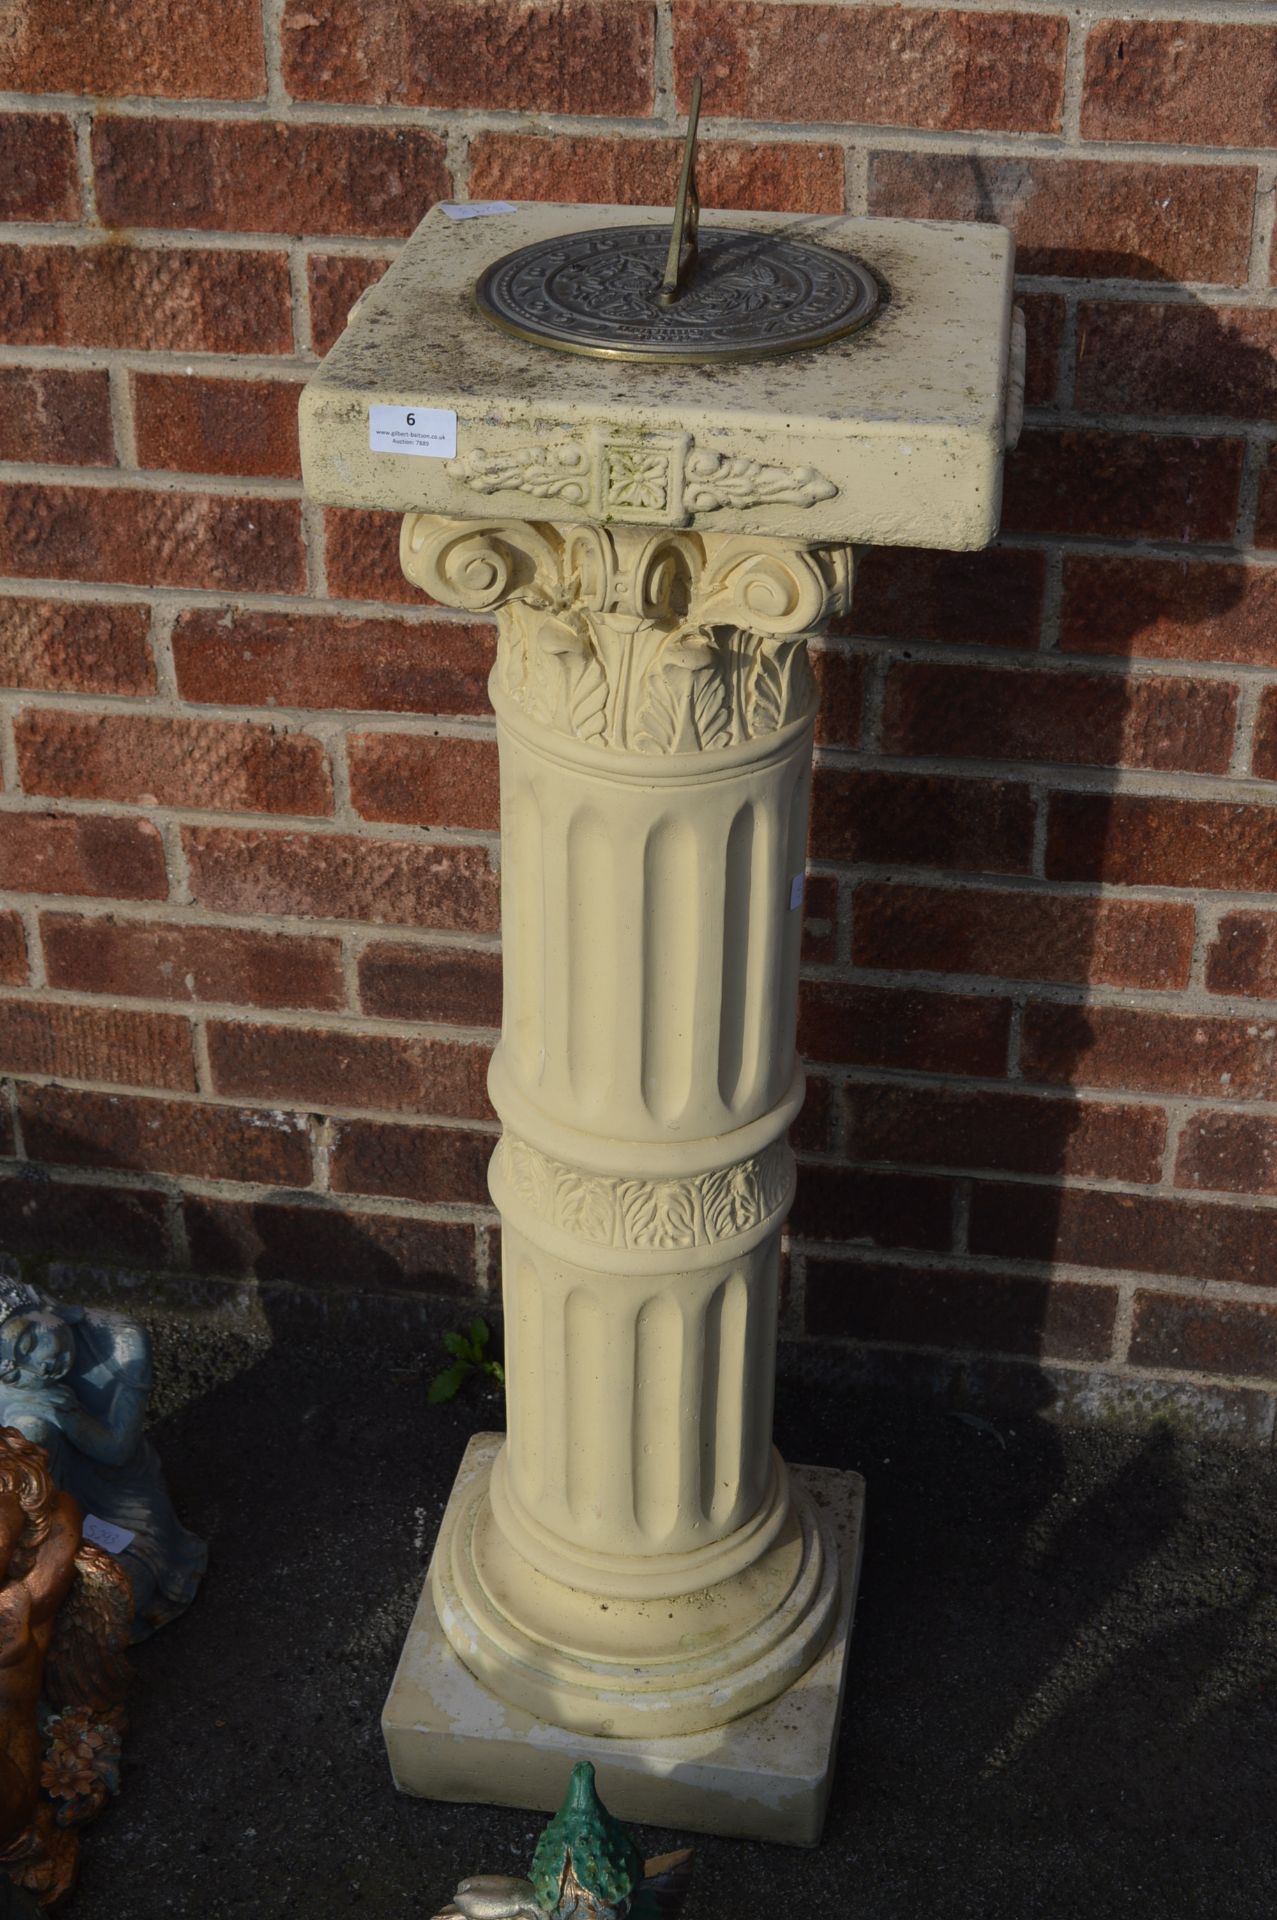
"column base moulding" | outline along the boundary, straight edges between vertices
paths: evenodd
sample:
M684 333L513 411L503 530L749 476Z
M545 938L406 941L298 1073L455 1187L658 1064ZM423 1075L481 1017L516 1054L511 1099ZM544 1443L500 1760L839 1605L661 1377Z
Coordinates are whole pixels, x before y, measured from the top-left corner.
M808 1846L818 1842L828 1795L860 1567L864 1486L857 1474L810 1468L790 1469L789 1517L774 1547L742 1579L755 1585L754 1628L719 1641L714 1616L740 1618L741 1593L696 1592L668 1601L608 1601L566 1590L522 1564L494 1562L488 1487L505 1436L481 1433L470 1442L449 1503L424 1589L382 1717L395 1784L413 1796L552 1810L569 1764L583 1756L596 1762L602 1794L620 1819ZM718 1723L694 1732L667 1730L706 1714ZM478 1529L485 1533L482 1575L470 1550ZM619 1657L626 1644L652 1648L639 1663ZM504 1613L503 1599L518 1607L519 1628Z

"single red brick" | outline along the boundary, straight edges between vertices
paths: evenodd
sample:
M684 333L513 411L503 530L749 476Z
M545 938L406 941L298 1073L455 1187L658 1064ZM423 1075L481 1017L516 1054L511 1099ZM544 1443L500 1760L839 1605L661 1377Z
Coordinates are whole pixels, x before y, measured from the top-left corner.
M1128 794L1063 793L1051 795L1046 854L1046 874L1053 879L1103 881L1118 884L1277 892L1277 809L1256 805Z
M833 1149L834 1091L830 1082L822 1076L807 1073L805 1080L804 1102L790 1129L790 1142L796 1153L828 1153Z
M0 1178L0 1242L10 1254L27 1254L43 1260L55 1255L102 1263L114 1260L149 1269L171 1266L165 1223L165 1198L161 1193L37 1181L19 1171L16 1177Z
M1026 326L1026 363L1025 400L1028 405L1054 405L1057 399L1060 351L1065 317L1065 301L1059 295L1030 295L1019 293L1017 303L1024 315Z
M805 1165L800 1170L796 1197L789 1224L791 1235L804 1239L946 1252L951 1244L953 1193L949 1181L867 1172L841 1165Z
M82 216L72 122L62 114L0 113L0 220L45 222L76 221ZM0 38L0 73L5 55L4 39Z
M0 574L249 592L298 592L306 585L299 510L296 501L185 493L14 484L0 487Z
M997 872L1024 872L1028 868L1032 835L1032 805L1028 786L1008 781L947 778L823 767L815 772L810 850L814 858L874 864L937 866Z
M110 226L338 234L407 235L434 201L448 197L452 186L443 136L419 129L229 121L107 118L96 121L93 142L96 195L100 218Z
M853 904L853 960L858 966L1166 989L1182 988L1188 983L1195 929L1194 909L1184 904L1117 901L1035 892L867 883L857 886Z
M297 410L301 384L289 381L223 379L134 372L131 377L139 465L148 468L245 476L299 477Z
M859 740L863 702L864 662L859 656L846 654L831 648L819 648L812 651L811 660L820 697L816 728L816 739L823 744L855 747Z
M255 0L222 0L212 9L202 0L168 0L160 11L148 0L96 0L90 24L80 0L43 0L12 15L0 42L0 87L20 92L84 94L98 98L141 96L243 99L261 96L265 83L261 14Z
M1177 1186L1239 1193L1247 1195L1277 1194L1277 1118L1251 1113L1210 1111L1194 1113L1184 1125L1176 1161L1175 1180Z
M675 9L675 69L680 103L687 105L694 75L704 73L708 113L758 120L896 124L925 128L1055 132L1060 126L1068 30L1065 19L1011 12L979 14L939 8L905 9L891 4L847 10L834 5L794 5L784 9L734 0L678 0Z
M145 607L31 599L16 596L0 598L0 684L26 689L116 695L145 695L155 690L155 670L148 643L149 614Z
M168 885L162 837L150 820L8 812L0 814L0 890L151 900L167 898Z
M1255 544L1262 548L1277 548L1277 445L1270 445L1261 475L1254 534Z
M970 1244L974 1254L1270 1286L1277 1284L1277 1209L1248 1208L1236 1204L1025 1184L976 1184L971 1197Z
M1137 767L1212 773L1226 773L1231 760L1238 692L1232 683L1176 677L1100 675L995 667L915 663L893 665L886 681L882 742L887 753Z
M392 262L386 258L370 259L365 256L341 256L312 254L307 261L308 289L312 342L316 352L325 356L346 327L348 314L364 291L380 279Z
M1246 281L1256 177L1253 168L1084 159L881 152L871 158L869 209L872 214L996 222L1010 228L1017 242L1017 266L1020 272L1076 278L1212 281L1238 285Z
M1007 460L1003 521L1005 531L1190 541L1222 542L1233 536L1245 448L1240 440L1071 430L1026 432Z
M193 1090L195 1085L190 1024L180 1016L33 1000L0 1000L0 1069L19 1075L35 1074L69 1079Z
M296 915L485 933L498 930L498 883L487 848L472 846L441 846L418 840L391 840L340 834L312 834L214 827L182 829L195 900L206 908L226 913Z
M1085 139L1258 147L1271 145L1274 100L1277 96L1277 27L1175 20L1118 20L1097 21L1087 36L1081 131Z
M110 410L109 377L106 372L0 367L0 459L82 465L112 465L116 462Z
M1140 1291L1137 1295L1129 1357L1134 1366L1182 1369L1210 1375L1249 1376L1269 1380L1277 1373L1277 1307Z
M1271 418L1277 406L1277 310L1209 307L1198 305L1104 302L1083 304L1078 308L1075 404L1082 409L1130 414L1216 415L1244 419Z
M322 743L308 735L246 722L79 713L57 709L26 709L15 717L14 729L20 773L25 791L58 798L107 799L154 806L296 814L331 814L333 805L330 772Z
M640 138L509 135L485 132L471 143L469 191L472 197L650 206L672 203L677 184L681 142ZM698 187L706 204L721 208L834 213L844 208L844 159L840 148L825 145L702 141L697 157Z
M1065 651L1277 666L1277 569L1222 562L1072 554L1065 556L1060 645Z
M1024 549L990 549L976 553L947 553L884 547L864 549L857 557L850 619L837 624L835 629L866 636L1022 648L1037 647L1045 573L1044 555Z
M311 1179L311 1152L306 1122L294 1116L193 1103L110 1095L52 1086L19 1088L19 1108L28 1159L88 1167L115 1168L253 1183L304 1185Z
M283 1103L301 1103L340 1108L375 1108L437 1114L460 1119L491 1119L485 1084L490 1050L487 1046L329 1029L211 1021L208 1029L209 1056L217 1092Z
M952 1349L1028 1354L1071 1359L1105 1359L1111 1350L1117 1299L1116 1288L981 1273L967 1269L949 1270L870 1265L854 1260L807 1257L806 1327L809 1334Z
M47 975L51 986L120 997L157 998L183 1002L226 1003L275 1008L341 1008L345 999L340 942L332 938L306 938L234 928L133 921L43 913L40 926Z
M830 964L837 958L837 930L839 907L839 886L837 878L832 875L807 874L805 878L802 956L806 964Z
M495 1029L501 1025L502 981L500 954L489 950L434 948L387 942L372 943L360 957L358 968L361 1004L366 1013L384 1018Z
M318 10L307 0L286 0L282 22L284 79L296 99L558 113L637 115L651 113L653 102L654 8L643 0L329 0Z
M324 543L328 588L332 597L423 606L427 598L409 583L403 573L399 557L399 540L403 517L400 513L328 508L324 512Z
M1211 992L1263 999L1277 999L1277 912L1253 910L1234 910L1221 916L1216 935L1207 953L1206 984Z
M303 1284L307 1288L358 1288L367 1292L411 1290L465 1296L475 1289L475 1231L468 1225L341 1209L322 1200L312 1204L225 1201L188 1197L183 1207L193 1266L205 1272Z
M281 252L152 248L103 243L81 247L18 245L0 246L0 338L18 344L203 352L271 354L290 352L294 341L287 256Z
M947 995L936 992L896 991L823 980L804 983L800 1004L798 1043L802 1053L818 1061L909 1070L999 1077L1005 1073L1010 1011L1009 1001L986 997Z
M1022 1043L1022 1068L1026 1078L1059 1085L1083 1085L1226 1097L1271 1098L1277 1083L1277 1023L1123 1008L1030 1003L1025 1012Z
M485 1208L491 1206L487 1185L487 1167L496 1143L494 1135L469 1130L417 1125L408 1126L365 1120L342 1120L335 1124L330 1166L333 1191L406 1198L430 1204L456 1204Z
M244 610L195 608L180 614L172 640L179 692L184 700L209 703L438 714L479 714L488 712L486 688L495 653L495 629L489 624L444 621L417 623L399 619L360 619L324 614L263 614Z
M1256 777L1267 780L1277 780L1277 688L1269 686L1262 694L1257 714L1253 744L1251 770Z
M346 740L353 809L365 819L434 827L496 829L500 821L496 741L424 735L353 733Z
M24 927L19 915L12 911L1 911L0 916L0 981L7 985L25 986L28 980L28 968Z
M1166 1133L1165 1114L1151 1107L955 1088L887 1084L846 1088L850 1158L944 1168L1111 1179L1148 1184L1158 1182Z

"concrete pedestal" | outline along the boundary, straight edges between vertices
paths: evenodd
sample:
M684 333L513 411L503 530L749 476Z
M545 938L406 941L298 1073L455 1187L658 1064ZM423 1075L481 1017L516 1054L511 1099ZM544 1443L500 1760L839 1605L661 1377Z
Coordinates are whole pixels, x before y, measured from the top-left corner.
M822 349L753 365L660 368L575 359L513 341L474 312L470 288L484 261L528 241L636 216L635 210L539 207L454 224L431 214L306 390L302 410L303 465L309 493L328 503L404 510L400 559L407 577L437 604L497 617L499 650L490 683L500 750L505 1013L488 1085L504 1130L489 1175L502 1229L509 1437L473 1447L455 1491L384 1725L398 1783L411 1791L551 1807L564 1772L536 1765L545 1750L600 1756L603 1794L617 1814L810 1843L826 1798L859 1555L859 1480L786 1471L770 1442L781 1235L796 1184L787 1131L804 1095L794 1038L816 688L806 643L849 609L855 540L976 547L993 535L1015 365L1008 236L990 228L749 215L863 256L891 293L871 327Z
M500 1701L462 1664L440 1622L432 1595L435 1573L501 1445L502 1435L483 1433L470 1442L436 1546L430 1577L408 1635L384 1712L383 1727L395 1783L405 1792L435 1799L517 1806L552 1812L558 1804L567 1770L577 1758L594 1760L604 1801L619 1818L673 1828L801 1845L818 1842L829 1792L861 1558L864 1485L859 1475L812 1468L793 1469L793 1481L819 1512L837 1556L839 1596L831 1633L820 1655L782 1695L720 1729L679 1737L627 1739L577 1735Z

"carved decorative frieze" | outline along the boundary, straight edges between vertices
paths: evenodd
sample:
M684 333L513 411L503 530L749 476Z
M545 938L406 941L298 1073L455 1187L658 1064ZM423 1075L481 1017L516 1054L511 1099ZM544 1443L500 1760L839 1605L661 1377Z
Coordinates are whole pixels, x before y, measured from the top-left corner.
M720 749L768 734L809 715L817 704L805 639L848 605L851 551L846 547L736 536L508 521L472 522L409 514L400 541L404 571L413 583L442 604L499 614L498 685L529 719L599 747L662 755ZM635 469L632 485L647 484Z
M496 1154L497 1170L535 1218L596 1245L620 1248L674 1250L711 1245L743 1235L777 1216L790 1196L793 1160L786 1141L777 1141L752 1158L722 1169L692 1177L659 1181L613 1177L587 1173L552 1159L507 1130L501 1137Z
M688 524L694 514L775 504L804 508L837 495L838 487L813 467L776 465L695 446L689 434L629 434L596 429L581 437L501 452L476 449L448 463L448 473L476 492L485 495L514 492L576 506L599 518L675 526Z

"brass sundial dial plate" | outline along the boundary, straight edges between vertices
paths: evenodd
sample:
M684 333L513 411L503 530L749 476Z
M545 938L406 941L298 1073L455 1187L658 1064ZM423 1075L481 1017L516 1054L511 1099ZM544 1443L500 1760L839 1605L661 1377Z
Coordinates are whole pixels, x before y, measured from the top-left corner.
M881 295L875 278L852 256L806 241L727 228L701 228L694 270L669 304L659 300L671 230L657 224L586 231L532 244L499 259L481 275L474 294L481 313L520 339L570 352L634 361L699 363L749 360L821 346L864 325L877 309Z
M520 339L576 354L645 362L698 363L747 361L821 346L866 325L880 305L880 286L862 263L843 253L810 241L731 228L700 229L695 164L702 82L695 82L672 224L610 227L542 240L504 256L486 269L474 288L479 313Z

